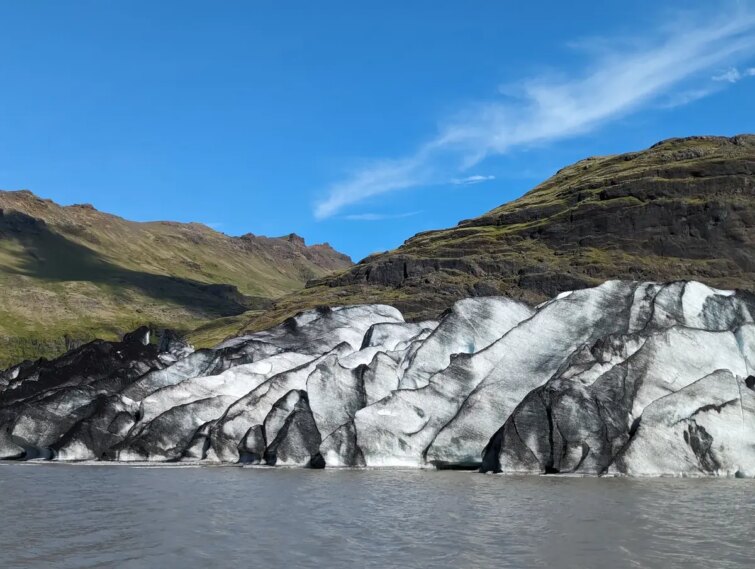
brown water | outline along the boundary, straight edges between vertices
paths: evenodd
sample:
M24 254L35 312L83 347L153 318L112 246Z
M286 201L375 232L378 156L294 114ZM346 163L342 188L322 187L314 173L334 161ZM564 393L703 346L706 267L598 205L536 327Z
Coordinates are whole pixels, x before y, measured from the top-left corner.
M0 469L0 567L79 568L83 567L156 568L290 567L379 568L447 567L676 568L752 568L755 564L755 480L663 479L648 480L489 476L465 472L250 469L234 468L151 468L25 464L1 464Z

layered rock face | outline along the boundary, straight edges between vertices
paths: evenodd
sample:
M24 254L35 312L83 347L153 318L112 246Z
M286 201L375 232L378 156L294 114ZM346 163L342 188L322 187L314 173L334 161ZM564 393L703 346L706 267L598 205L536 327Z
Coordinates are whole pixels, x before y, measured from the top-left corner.
M470 298L458 302L438 320L406 323L398 310L387 305L362 305L306 311L272 329L229 340L211 350L194 351L170 334L150 345L143 329L117 343L94 342L53 361L17 366L0 374L0 458L23 459L217 462L319 467L399 466L480 469L484 472L755 476L755 297L749 293L713 289L696 282L648 283L611 280L598 287L564 293L534 309L505 297Z
M413 290L426 301L443 302L443 297L489 295L493 289L510 296L540 302L565 290L593 286L611 278L697 280L727 288L748 287L755 276L755 135L732 137L695 137L663 141L644 151L613 156L589 158L566 167L522 197L473 219L461 221L459 227L417 234L397 250L372 257L345 272L322 279L330 287L363 285ZM429 303L413 306L408 298L407 306L410 316L422 315Z

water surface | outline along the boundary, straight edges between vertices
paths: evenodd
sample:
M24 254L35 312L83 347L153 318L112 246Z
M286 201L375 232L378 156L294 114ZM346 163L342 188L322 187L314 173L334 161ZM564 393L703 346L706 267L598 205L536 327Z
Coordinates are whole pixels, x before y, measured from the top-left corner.
M0 565L4 568L53 568L110 567L128 568L321 567L344 568L484 567L739 568L753 568L755 532L755 481L708 479L617 479L489 476L466 472L371 470L323 470L227 468L151 468L8 463L0 465Z

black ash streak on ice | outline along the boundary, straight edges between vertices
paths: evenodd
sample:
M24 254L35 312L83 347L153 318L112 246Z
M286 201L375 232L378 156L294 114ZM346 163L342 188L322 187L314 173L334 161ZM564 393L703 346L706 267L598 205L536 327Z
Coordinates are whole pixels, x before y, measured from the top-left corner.
M755 477L755 298L751 293L714 290L696 282L650 283L610 281L598 287L565 293L535 309L505 298L475 298L460 301L438 321L406 323L396 309L380 304L307 311L272 329L227 341L214 349L194 351L169 334L157 346L146 343L146 330L137 331L120 343L94 342L51 362L21 365L0 374L0 458L10 459L94 460L263 464L308 467L360 467L465 468L508 473L549 473Z

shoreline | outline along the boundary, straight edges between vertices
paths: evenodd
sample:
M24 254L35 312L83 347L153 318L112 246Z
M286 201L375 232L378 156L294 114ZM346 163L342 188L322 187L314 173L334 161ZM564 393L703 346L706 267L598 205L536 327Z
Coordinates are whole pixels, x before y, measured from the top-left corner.
M32 459L34 460L0 460L0 466L53 466L68 467L72 466L85 467L128 467L136 469L187 469L220 468L268 471L282 470L289 471L372 472L428 472L435 473L446 472L463 473L506 478L594 479L645 480L691 479L696 480L748 480L755 481L755 476L741 476L726 474L706 474L692 475L688 473L634 476L623 474L606 474L600 475L573 473L560 473L556 474L517 472L482 473L471 469L442 469L430 467L382 466L360 467L343 467L339 466L317 469L294 466L278 465L274 466L231 463L217 463L187 462L175 463L139 461L128 462L122 461L53 461Z

